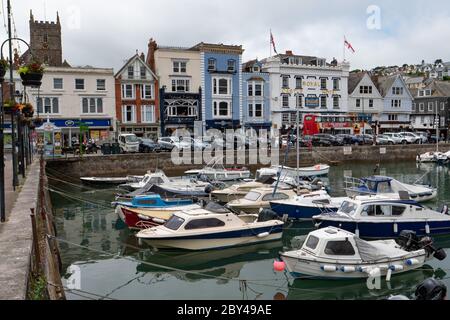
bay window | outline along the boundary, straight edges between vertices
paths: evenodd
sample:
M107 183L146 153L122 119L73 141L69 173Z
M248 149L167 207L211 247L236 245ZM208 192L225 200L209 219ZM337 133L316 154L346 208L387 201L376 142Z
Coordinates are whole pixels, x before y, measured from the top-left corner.
M231 78L225 78L221 77L223 78L213 78L213 94L216 95L228 95L226 96L232 95L232 82Z
M231 113L231 102L229 101L214 101L213 104L213 114L215 118L231 118L232 114Z
M248 114L249 118L262 118L263 116L263 104L261 103L250 103L248 106Z
M172 82L172 92L189 92L190 90L190 80L186 79L173 79Z
M125 99L133 99L135 98L134 87L132 84L123 84L122 87L122 98Z
M153 86L151 85L141 85L141 99L145 99L150 100L148 99L153 99Z
M155 121L155 106L153 105L145 105L141 107L141 122L144 123L154 123Z

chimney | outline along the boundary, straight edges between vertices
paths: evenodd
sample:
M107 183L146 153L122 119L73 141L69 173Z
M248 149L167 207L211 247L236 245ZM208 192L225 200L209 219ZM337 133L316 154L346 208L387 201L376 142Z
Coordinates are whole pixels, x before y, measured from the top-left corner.
M286 55L292 56L293 54L292 50L286 50Z
M140 57L144 62L145 60L145 56L143 52L141 52Z
M155 59L155 52L157 49L157 44L156 42L152 37L149 42L148 46L147 63L152 71L155 72L156 72Z

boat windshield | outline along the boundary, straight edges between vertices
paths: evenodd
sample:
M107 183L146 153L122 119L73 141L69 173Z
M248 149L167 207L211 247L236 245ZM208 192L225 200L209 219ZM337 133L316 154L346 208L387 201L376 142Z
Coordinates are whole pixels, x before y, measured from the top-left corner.
M261 195L260 193L256 192L252 192L254 191L250 192L245 196L245 200L254 201L258 200Z
M348 201L344 201L341 206L339 210L339 212L346 213L344 214L350 215L354 215L357 209L357 205L354 203Z
M185 221L184 219L179 217L175 215L173 215L166 223L164 226L169 229L174 231L178 230Z

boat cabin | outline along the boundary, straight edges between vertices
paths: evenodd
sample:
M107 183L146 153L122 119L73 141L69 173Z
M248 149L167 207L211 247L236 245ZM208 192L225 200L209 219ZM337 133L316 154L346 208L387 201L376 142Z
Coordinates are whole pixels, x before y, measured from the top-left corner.
M294 195L294 191L290 188L286 188L284 189L279 187L274 195L274 188L259 188L251 190L244 198L244 200L255 202L266 202L291 199L290 198Z
M136 207L158 207L175 206L191 205L194 202L190 199L174 199L168 200L162 199L160 195L158 194L154 194L150 195L147 195L137 196L133 198L131 204Z

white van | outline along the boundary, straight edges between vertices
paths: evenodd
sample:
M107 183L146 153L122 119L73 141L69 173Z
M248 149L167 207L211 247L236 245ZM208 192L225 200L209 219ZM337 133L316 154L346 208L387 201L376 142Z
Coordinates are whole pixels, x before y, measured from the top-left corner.
M118 139L120 147L122 153L138 153L139 151L139 146L140 142L135 134L120 134Z

